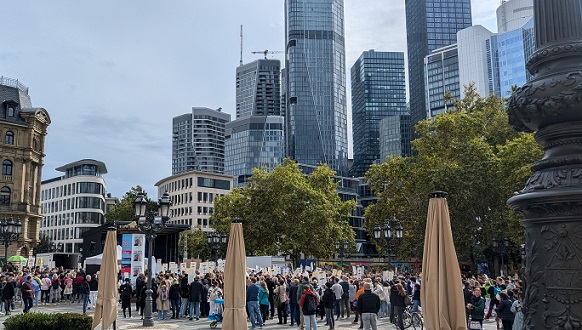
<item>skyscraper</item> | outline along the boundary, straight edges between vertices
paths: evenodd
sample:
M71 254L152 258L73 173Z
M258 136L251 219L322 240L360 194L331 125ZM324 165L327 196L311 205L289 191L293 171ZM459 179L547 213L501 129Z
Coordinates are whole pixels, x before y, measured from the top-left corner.
M344 29L344 13L343 0L319 0L315 1L297 0L285 0L287 93L286 106L286 152L289 157L300 163L311 165L326 163L340 175L346 175L348 150Z
M380 157L380 138L379 125L381 120L387 116L403 115L407 112L406 103L406 90L404 56L404 52L378 52L371 50L362 53L351 69L352 101L352 117L354 162L349 176L362 177L371 165L378 160L382 161Z
M472 25L471 14L471 0L405 0L406 11L409 79L410 107L412 124L414 125L419 121L427 118L427 108L425 102L424 57L430 54L433 50L456 43L456 32Z
M236 118L242 118L254 115L264 116L269 115L280 115L281 108L280 105L280 92L281 84L280 80L281 74L281 65L279 60L268 60L257 60L247 64L237 67L236 72Z
M456 44L452 44L432 51L431 54L425 57L425 76L427 117L431 118L442 113L454 106L455 100L461 99L461 87L459 81L459 63L458 48Z
M179 116L173 118L172 164L172 174L174 175L194 170L220 174L224 173L225 124L230 121L230 114L223 113L220 108L216 110L203 107L192 107L192 114L186 114Z

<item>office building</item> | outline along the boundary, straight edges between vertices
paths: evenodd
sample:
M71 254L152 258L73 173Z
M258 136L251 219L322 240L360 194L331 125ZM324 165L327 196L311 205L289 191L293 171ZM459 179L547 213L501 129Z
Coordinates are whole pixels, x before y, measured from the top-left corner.
M285 0L286 44L286 73L287 81L286 118L287 122L286 133L286 155L300 163L314 165L326 163L341 176L347 174L348 145L345 62L344 19L343 0L321 0L315 1Z
M459 81L459 59L457 45L454 44L434 50L429 56L425 57L424 63L426 94L427 118L432 118L437 115L453 108L455 100L461 99L461 87Z
M48 112L42 108L34 108L26 86L17 80L0 76L0 152L2 164L2 176L0 176L0 219L13 219L22 223L22 233L19 239L8 246L8 256L19 255L26 257L32 255L33 249L39 242L39 226L42 218L40 197L42 168L44 163L45 141L47 129L51 122Z
M502 0L501 4L496 11L498 33L500 34L522 28L533 16L534 12L533 7L533 0Z
M247 64L237 67L236 72L236 118L243 118L255 115L259 116L276 115L280 115L281 107L280 108L281 69L280 60L257 60Z
M406 113L406 90L404 56L404 52L378 52L371 50L362 53L351 69L353 147L354 161L350 171L350 176L357 177L362 177L371 165L379 160L383 161L380 156L380 135L379 124L384 117L389 116L402 115Z
M457 32L472 25L471 14L471 0L405 0L407 31L409 86L411 119L414 126L419 121L427 118L427 110L425 90L424 58L434 50L453 44L457 42Z
M253 168L264 168L269 171L281 164L284 156L284 117L280 116L249 116L251 117L241 118L226 124L225 163L225 174L231 175L235 177L235 186L240 187L244 186L245 182L251 177Z
M104 215L106 211L106 185L103 175L107 173L106 165L102 162L90 159L83 159L60 167L55 169L65 175L42 181L41 192L41 203L43 216L40 233L46 236L59 247L61 252L79 253L83 243L83 234L90 229L101 226L104 222Z
M197 171L190 171L168 177L158 181L155 185L158 189L158 196L162 196L163 193L168 192L172 202L170 209L170 218L169 223L179 225L188 225L192 228L198 227L205 231L209 231L212 225L210 219L214 210L214 202L217 196L222 196L231 192L233 188L233 177L226 175L209 173Z
M226 123L230 121L230 115L222 112L220 108L216 110L203 107L192 107L192 114L186 114L179 116L173 118L172 164L172 171L173 175L194 170L212 173L224 173L224 159L225 127Z
M379 124L380 138L380 162L386 162L389 156L397 157L402 156L409 156L412 154L411 141L414 127L412 125L410 115L406 114L399 115L387 116L382 119Z

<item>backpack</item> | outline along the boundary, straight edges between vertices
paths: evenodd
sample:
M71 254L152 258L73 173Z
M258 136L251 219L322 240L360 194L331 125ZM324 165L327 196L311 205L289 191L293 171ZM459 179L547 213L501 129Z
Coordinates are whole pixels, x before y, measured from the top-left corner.
M315 296L310 294L306 294L304 300L304 302L302 310L304 315L315 315L317 311L317 307L316 303Z
M160 300L165 301L163 300L168 300L168 290L166 286L163 286L161 289L160 296Z
M131 290L129 285L128 284L124 284L123 286L122 293L122 297L123 299L127 299L131 298Z
M55 290L59 288L59 283L58 278L57 280L53 280L52 283L53 290L54 288Z
M498 293L499 294L501 291L499 287L495 286L494 289L494 293L496 297Z

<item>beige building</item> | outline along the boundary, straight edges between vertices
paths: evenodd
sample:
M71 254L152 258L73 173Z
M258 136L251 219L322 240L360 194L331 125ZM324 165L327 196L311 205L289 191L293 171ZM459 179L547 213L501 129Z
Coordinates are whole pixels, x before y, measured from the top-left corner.
M51 122L48 112L42 108L33 108L28 93L28 88L17 80L4 77L0 77L0 160L2 164L2 176L0 176L0 219L13 218L22 222L22 234L17 242L11 243L8 249L8 256L19 254L27 257L32 254L33 249L39 241L39 228L42 217L40 205L40 192L41 178L44 154L45 137L47 133L47 129Z
M161 196L164 192L168 192L173 203L170 209L170 219L169 223L190 225L192 229L198 227L205 231L211 231L212 226L210 219L214 210L214 202L217 196L222 196L231 192L233 188L234 176L196 171L190 171L168 177L159 181L154 185L158 187L158 196Z

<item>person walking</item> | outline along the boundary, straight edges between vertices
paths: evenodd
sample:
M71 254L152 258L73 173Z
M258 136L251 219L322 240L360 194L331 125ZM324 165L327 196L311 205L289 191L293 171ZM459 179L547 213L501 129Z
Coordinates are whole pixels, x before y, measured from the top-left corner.
M198 277L197 276L190 285L190 291L189 300L190 304L189 309L189 320L193 320L195 318L199 321L200 313L200 305L201 299L203 292L203 287Z
M483 321L485 314L485 300L482 296L481 290L478 286L473 289L473 294L469 302L466 307L469 312L470 316L470 322L479 322L481 329L482 327Z
M341 315L340 307L340 303L344 292L342 287L339 283L339 278L335 277L337 278L333 278L333 283L331 289L335 295L336 299L335 303L334 304L334 311L336 315L336 319L339 319Z
M497 312L497 317L501 319L503 327L503 329L512 329L514 321L515 316L511 309L513 303L505 292L498 293L500 297L499 307L495 309L496 314Z
M277 286L274 291L274 300L276 304L278 320L278 324L287 324L287 287L284 280L280 279Z
M262 330L263 324L263 320L260 309L259 304L259 293L260 289L258 285L256 284L257 282L256 278L252 277L248 283L246 293L246 297L247 311L251 324L251 329L255 329L256 321L258 321L259 326Z
M298 302L300 297L298 297L297 292L298 292L299 280L297 279L293 279L290 286L289 291L289 300L291 321L290 325L292 326L295 324L300 325L300 315Z
M316 294L312 290L310 284L303 285L303 292L300 298L299 305L303 313L304 319L304 330L317 330L316 315L317 311L317 307L319 304L319 300Z
M260 289L259 290L259 302L261 315L262 317L263 323L264 325L269 318L269 309L270 305L269 296L269 292L267 284L265 281L261 281L259 285Z
M377 313L379 312L381 305L381 300L379 296L371 291L372 289L372 284L367 282L364 285L364 292L359 296L357 306L358 311L362 320L363 326L365 330L377 330Z
M404 330L403 315L406 305L405 301L405 297L407 294L402 284L400 283L395 284L396 295L391 296L391 301L392 309L394 314L394 318L397 318L397 326L400 330Z
M322 304L325 309L326 324L329 325L329 329L332 330L335 328L335 321L333 313L335 302L335 295L331 289L332 285L330 282L325 283L326 288L323 294Z
M343 292L341 299L340 306L341 318L350 318L350 312L351 308L350 299L350 285L348 281L348 277L344 275L343 274L342 279L339 283L341 285Z
M120 296L123 313L123 317L126 318L126 309L130 310L129 311L129 318L131 318L131 297L133 292L132 291L131 280L130 278L126 278L124 282L125 283L121 285L119 289Z
M90 293L91 289L90 282L92 281L92 277L90 275L86 275L86 279L82 284L80 288L80 292L83 296L83 306L82 310L84 315L87 315L87 308L89 307Z
M24 304L23 314L24 313L28 313L30 309L31 309L33 305L34 289L32 285L32 276L27 276L26 281L22 284L21 291L22 297Z
M168 315L168 311L170 310L170 289L167 284L166 280L162 280L157 290L157 298L156 300L158 312L157 314L158 320L166 320Z

